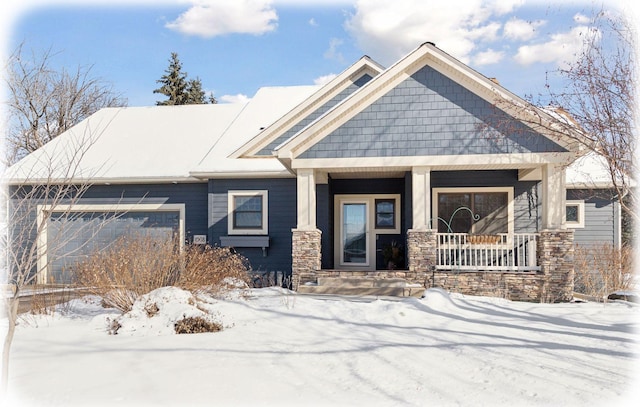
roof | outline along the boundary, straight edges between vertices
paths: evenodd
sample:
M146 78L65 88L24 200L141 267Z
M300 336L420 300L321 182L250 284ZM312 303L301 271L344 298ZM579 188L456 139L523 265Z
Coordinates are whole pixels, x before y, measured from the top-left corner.
M606 159L602 156L594 152L591 152L580 157L567 167L566 172L566 187L569 189L606 189L614 187Z
M105 108L99 111L34 152L25 157L6 171L3 177L11 183L40 183L46 180L55 179L59 182L110 182L114 183L192 181L199 180L191 173L218 171L246 172L250 167L253 171L286 172L283 166L275 159L250 164L245 161L226 159L230 153L259 133L260 129L269 125L317 90L319 86L262 87L249 102L230 104Z

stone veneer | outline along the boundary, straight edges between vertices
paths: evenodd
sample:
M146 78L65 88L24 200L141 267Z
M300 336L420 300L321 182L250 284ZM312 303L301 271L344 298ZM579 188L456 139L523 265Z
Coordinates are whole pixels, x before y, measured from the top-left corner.
M321 231L316 229L312 230L304 230L292 229L292 288L296 291L300 283L300 278L302 274L315 273L321 269Z
M567 230L544 230L539 233L537 244L538 264L541 268L541 272L545 277L543 289L541 295L541 301L546 302L558 302L571 301L574 287L574 232L571 228Z
M402 278L413 284L420 284L426 288L437 287L450 291L470 295L477 295L499 297L517 301L542 302L560 302L572 300L574 271L573 260L573 230L546 230L539 233L537 245L538 264L542 269L538 272L510 272L436 271L436 230L407 230L408 270L376 271L321 270L320 231L305 231L293 230L293 289L308 282L316 283L318 277L357 277L383 279L388 278Z

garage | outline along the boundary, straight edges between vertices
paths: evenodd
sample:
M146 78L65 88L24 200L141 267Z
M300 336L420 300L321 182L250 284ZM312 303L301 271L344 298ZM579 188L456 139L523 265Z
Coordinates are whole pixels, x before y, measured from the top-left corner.
M46 272L42 277L42 282L51 283L67 283L72 282L72 271L75 264L90 254L106 248L122 236L140 236L161 237L178 236L183 239L182 225L183 213L179 210L171 210L137 211L133 210L125 212L106 211L76 212L52 212L47 222L45 244L46 253L42 260L47 265Z

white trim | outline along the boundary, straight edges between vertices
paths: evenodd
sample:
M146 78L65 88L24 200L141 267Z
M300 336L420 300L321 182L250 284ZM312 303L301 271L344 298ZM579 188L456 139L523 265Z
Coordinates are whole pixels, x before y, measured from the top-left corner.
M433 214L432 219L432 229L438 230L437 218L438 220L438 195L441 193L478 193L476 192L490 193L494 192L507 193L507 203L508 225L507 234L514 234L514 187L448 187L446 188L432 188L432 210Z
M351 270L361 270L374 271L376 268L375 256L376 258L376 247L377 235L390 234L401 234L401 198L400 194L352 194L350 195L334 195L334 225L334 263L340 267ZM342 227L343 217L342 203L364 203L367 207L367 264L355 265L351 263L344 263L343 259L342 240ZM395 199L394 228L376 228L376 221L375 201L381 199Z
M268 190L229 190L227 194L228 196L227 216L228 222L228 235L268 235ZM233 211L235 210L234 199L237 196L260 196L262 199L262 227L253 229L235 229L233 223Z
M343 168L387 168L391 167L402 168L408 168L424 166L436 171L436 167L444 167L448 170L463 167L467 169L508 169L533 168L543 164L555 163L565 164L575 157L572 153L564 153L550 152L548 153L486 154L452 155L420 156L370 157L334 158L294 159L291 166L294 169L306 168L336 170Z
M585 204L584 200L567 200L565 203L565 217L566 215L566 206L576 206L578 210L578 221L574 222L566 220L566 228L585 228Z
M37 227L41 232L38 237L37 245L38 257L37 268L39 272L38 277L38 283L43 284L47 282L48 278L47 237L47 232L48 224L43 222L48 221L49 217L45 216L46 212L55 213L59 212L63 213L100 212L117 212L121 213L140 212L179 212L179 241L181 249L184 245L185 239L185 204L144 204L138 203L136 204L80 204L58 205L37 205L36 209L37 219Z

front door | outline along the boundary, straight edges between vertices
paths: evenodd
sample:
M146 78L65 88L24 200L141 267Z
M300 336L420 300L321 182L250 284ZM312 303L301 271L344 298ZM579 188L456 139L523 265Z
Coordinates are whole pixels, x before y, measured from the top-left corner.
M341 227L340 250L340 264L348 266L366 267L370 264L369 241L369 206L367 201L354 201L346 200L341 202L340 209Z
M400 223L400 194L381 194L363 195L335 195L334 202L334 268L358 271L376 271L377 250L382 253L388 239L402 241ZM380 240L381 235L385 235L384 239Z

